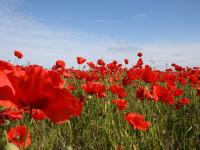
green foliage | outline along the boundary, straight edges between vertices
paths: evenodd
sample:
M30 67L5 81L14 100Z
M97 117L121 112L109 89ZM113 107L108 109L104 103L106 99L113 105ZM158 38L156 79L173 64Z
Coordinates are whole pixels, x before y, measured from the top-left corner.
M186 87L185 92L186 92L185 96L191 99L190 105L181 107L180 110L176 110L174 105L173 107L163 103L145 100L143 101L138 100L135 96L135 89L131 86L125 88L128 95L126 99L130 103L127 109L123 111L119 111L110 101L117 98L109 92L107 92L108 97L100 99L95 96L85 95L85 104L81 116L76 118L73 118L69 121L63 124L58 125L54 124L47 120L43 121L32 121L31 128L31 146L27 149L34 150L64 150L68 149L79 150L117 150L118 145L121 145L123 150L129 150L136 149L147 150L156 149L160 150L173 149L182 149L186 150L191 149L200 149L200 97L197 97L195 93L190 86ZM146 132L134 130L123 118L124 114L128 112L136 112L145 115L145 120L151 122L151 126ZM10 129L9 127L27 123L27 119L20 121L8 121L4 124L0 126L0 149L2 149L5 144L5 137L2 131ZM75 84L79 88L74 94L78 95L83 92L80 88L80 83Z

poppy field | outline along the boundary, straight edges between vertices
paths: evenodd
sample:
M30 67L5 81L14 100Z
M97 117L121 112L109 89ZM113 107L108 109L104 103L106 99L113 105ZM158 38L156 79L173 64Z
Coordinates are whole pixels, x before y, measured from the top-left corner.
M21 51L15 50L13 56L13 61L0 60L0 150L23 150L27 149L32 150L141 150L190 150L200 149L200 67L183 67L175 63L171 64L171 67L163 70L159 70L143 62L143 53L138 52L138 60L132 60L124 59L124 62L113 61L107 64L103 59L98 59L96 63L81 57L77 57L78 69L68 67L64 60L57 60L52 68L48 69L36 64L20 65L20 61L25 57Z

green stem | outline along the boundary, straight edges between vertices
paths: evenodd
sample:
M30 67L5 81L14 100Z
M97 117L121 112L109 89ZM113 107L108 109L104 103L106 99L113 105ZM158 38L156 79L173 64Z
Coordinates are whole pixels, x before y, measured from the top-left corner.
M24 144L23 145L22 150L24 150L26 146L26 142L28 135L29 130L30 128L32 116L32 108L30 108L30 111L28 119L28 123L26 125L26 132L24 140Z
M72 135L73 137L72 129L70 121L68 121L68 123L70 130L70 137L71 135L70 139L69 143L70 141L70 147L72 144L72 137L73 139Z
M6 140L6 144L9 144L8 137L6 131L4 129L4 132Z

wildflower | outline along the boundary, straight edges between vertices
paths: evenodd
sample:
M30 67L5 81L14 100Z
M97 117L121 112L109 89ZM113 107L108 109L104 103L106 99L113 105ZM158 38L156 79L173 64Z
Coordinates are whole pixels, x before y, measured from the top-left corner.
M138 57L142 57L143 54L140 52L136 55L138 55Z
M57 68L61 68L64 69L65 67L65 62L62 60L57 60L56 62L56 66Z
M87 60L85 58L81 57L77 57L77 62L78 64L82 64Z
M20 59L23 58L23 55L21 51L17 50L15 50L14 53L15 56Z
M22 148L24 144L24 140L26 135L26 130L27 130L25 126L21 125L22 126L18 126L14 128L10 128L8 132L7 133L9 142L14 144L21 148ZM31 144L30 131L28 131L28 134L26 139L25 148L26 148Z
M124 110L127 106L127 100L119 99L115 99L117 100L112 100L112 103L116 105L117 106L119 110Z
M180 99L177 104L176 107L177 110L184 105L188 105L190 102L190 100L184 97L185 98Z
M124 59L124 63L127 64L129 63L129 60L128 59Z
M33 66L29 66L22 68L18 68L18 70L14 72L11 71L7 76L12 86L11 87L7 86L7 90L5 90L5 86L1 86L2 84L0 83L0 93L4 93L1 99L4 100L9 100L20 108L29 108L38 109L44 112L47 116L51 120L56 123L60 123L67 120L73 116L79 116L82 110L82 103L65 88L64 87L64 82L56 71L48 70L44 69L39 66L35 65ZM11 91L12 87L14 90L13 94ZM1 62L0 67L1 69Z
M144 116L136 113L127 113L124 117L124 118L129 124L130 125L135 129L136 129L140 130L145 131L149 128L150 124L151 123L144 120Z

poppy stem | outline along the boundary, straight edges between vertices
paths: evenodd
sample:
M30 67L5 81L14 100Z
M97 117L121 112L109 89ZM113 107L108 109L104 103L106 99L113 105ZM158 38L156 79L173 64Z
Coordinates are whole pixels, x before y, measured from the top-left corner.
M4 132L6 140L6 145L9 144L8 137L6 131L4 129Z
M30 108L30 111L28 119L28 123L26 125L26 129L27 127L26 132L23 145L22 150L24 150L26 146L26 142L28 135L29 130L30 128L32 116L32 108Z
M70 141L70 147L72 144L72 138L73 134L72 133L72 129L70 121L67 121L70 129L69 128L70 132L70 136L72 136L68 139L70 139L69 143Z

